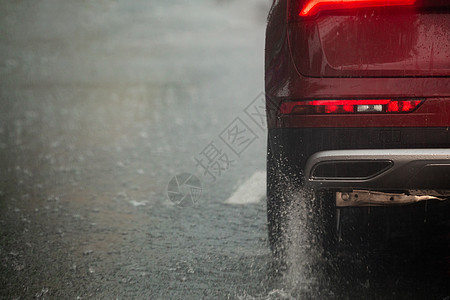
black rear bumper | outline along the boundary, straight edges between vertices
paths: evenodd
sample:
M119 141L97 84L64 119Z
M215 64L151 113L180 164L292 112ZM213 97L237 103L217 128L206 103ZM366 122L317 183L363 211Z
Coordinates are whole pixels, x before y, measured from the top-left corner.
M300 185L305 184L305 179L317 187L354 188L363 188L383 190L426 189L450 189L450 141L448 128L437 127L439 128L291 128L269 129L268 147L273 157L280 161L276 164L282 167L282 171ZM359 153L365 154L378 153L377 158L381 161L391 161L393 166L382 171L369 178L353 178L349 180L323 180L323 178L315 179L311 176L315 163L321 160L316 158L322 153L328 154L335 153L337 161L355 160L351 154ZM376 156L365 155L362 160L369 161ZM388 176L381 177L381 173ZM403 168L397 167L403 164ZM436 156L439 152L442 155ZM395 149L390 151L386 149Z

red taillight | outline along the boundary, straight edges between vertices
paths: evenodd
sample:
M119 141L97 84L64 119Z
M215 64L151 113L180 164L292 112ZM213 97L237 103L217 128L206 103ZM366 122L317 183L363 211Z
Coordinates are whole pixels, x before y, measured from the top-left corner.
M299 101L290 101L281 103L280 112L283 114L300 114L304 115L313 114L346 114L365 113L363 114L372 113L406 113L414 111L424 100L404 100L382 99L363 99L361 100L321 100Z
M303 17L312 16L316 14L322 10L337 10L359 8L378 7L401 6L410 6L415 4L416 0L307 0L299 12L299 16Z

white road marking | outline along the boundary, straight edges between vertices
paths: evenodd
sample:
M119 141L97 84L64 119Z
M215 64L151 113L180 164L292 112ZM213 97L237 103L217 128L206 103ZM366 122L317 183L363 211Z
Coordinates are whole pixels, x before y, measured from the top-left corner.
M255 203L259 203L266 195L266 171L257 171L248 179L244 183L238 187L234 193L225 201L225 203L237 205L243 205Z
M148 203L149 202L145 200L143 201L139 201L133 200L129 202L135 207L146 206Z

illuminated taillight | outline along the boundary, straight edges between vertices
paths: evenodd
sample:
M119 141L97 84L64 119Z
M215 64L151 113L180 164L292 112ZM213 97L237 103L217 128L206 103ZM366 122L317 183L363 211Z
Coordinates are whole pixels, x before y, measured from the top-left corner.
M416 0L307 0L301 7L299 12L299 16L303 17L312 16L316 14L320 11L329 10L337 10L359 8L379 7L400 6L410 6L415 4Z
M406 100L386 99L362 99L360 100L320 100L298 101L286 101L281 104L280 111L283 114L300 114L304 115L311 114L346 114L389 113L408 113L414 111L424 100L410 99Z

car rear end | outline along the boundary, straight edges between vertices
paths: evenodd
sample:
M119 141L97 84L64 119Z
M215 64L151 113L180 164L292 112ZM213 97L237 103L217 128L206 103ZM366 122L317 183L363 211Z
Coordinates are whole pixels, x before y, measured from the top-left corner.
M438 0L290 0L275 1L269 16L266 37L266 96L268 128L268 204L270 228L270 210L277 211L282 208L283 191L288 185L298 187L311 186L316 190L350 193L356 191L375 191L409 196L417 191L420 196L433 194L445 199L450 185L450 2ZM376 203L381 206L390 203Z

